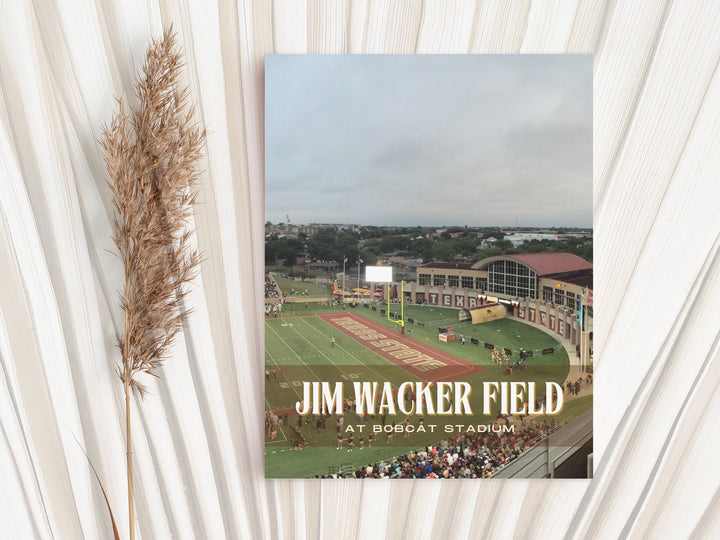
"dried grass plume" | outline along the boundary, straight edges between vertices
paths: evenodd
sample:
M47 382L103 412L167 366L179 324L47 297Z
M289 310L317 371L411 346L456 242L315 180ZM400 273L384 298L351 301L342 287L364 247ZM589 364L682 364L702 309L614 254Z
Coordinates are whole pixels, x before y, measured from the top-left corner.
M121 301L125 316L124 333L117 338L123 362L116 370L124 385L125 401L129 532L131 540L135 537L130 395L135 387L142 398L147 390L137 376L141 374L156 376L171 344L182 328L183 318L187 313L184 300L188 284L196 274L200 255L192 248L189 221L197 192L195 185L199 175L197 164L204 148L205 132L193 121L193 108L188 106L188 88L178 88L182 66L181 55L175 47L175 36L171 29L165 32L162 39L151 43L134 89L139 103L137 109L127 109L122 100L118 99L119 109L109 125L103 129L102 145L115 207L114 240L123 263L125 283Z
M195 275L199 260L198 253L191 249L188 222L196 195L195 185L199 174L197 164L203 150L205 134L193 120L193 109L187 105L188 88L178 89L180 71L183 66L180 55L175 46L175 35L169 29L160 41L152 42L135 89L140 106L128 111L120 98L118 112L103 132L102 144L115 205L114 240L125 268L125 287L121 300L126 320L124 336L118 336L118 345L122 353L122 363L117 370L121 380L145 394L145 386L135 378L140 373L157 376L157 371L177 333L181 330L185 312L183 298L187 291L186 285Z

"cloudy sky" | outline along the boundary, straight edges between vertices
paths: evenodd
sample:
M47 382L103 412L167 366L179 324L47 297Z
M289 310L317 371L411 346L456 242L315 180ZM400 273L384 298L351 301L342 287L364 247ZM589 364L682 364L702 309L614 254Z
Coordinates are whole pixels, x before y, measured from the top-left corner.
M592 226L592 57L588 55L267 55L266 62L266 221L284 222L288 214L292 223L328 222L373 225L490 225L523 226Z

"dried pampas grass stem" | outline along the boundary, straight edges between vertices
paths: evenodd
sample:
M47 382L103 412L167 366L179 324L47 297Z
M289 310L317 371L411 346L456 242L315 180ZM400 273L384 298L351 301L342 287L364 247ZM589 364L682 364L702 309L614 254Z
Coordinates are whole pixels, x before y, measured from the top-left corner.
M199 174L197 164L203 150L205 133L193 120L193 109L187 105L188 88L179 89L179 78L182 67L181 55L175 46L175 36L171 29L149 47L144 65L134 88L139 102L137 109L128 110L120 98L118 112L103 132L102 145L115 207L114 240L124 265L125 286L120 300L125 314L124 334L117 339L123 361L116 370L124 385L126 402L127 461L130 538L134 538L134 519L130 411L130 396L134 388L144 398L146 389L142 382L142 375L158 376L158 371L174 339L182 328L183 318L187 313L183 299L198 267L199 255L191 246L191 232L188 225L196 195L195 185Z

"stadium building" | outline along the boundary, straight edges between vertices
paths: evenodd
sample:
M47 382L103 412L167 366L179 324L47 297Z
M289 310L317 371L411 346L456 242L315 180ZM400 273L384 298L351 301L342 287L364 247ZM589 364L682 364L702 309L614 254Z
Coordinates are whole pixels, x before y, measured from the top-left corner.
M509 316L535 324L570 341L584 358L592 356L592 285L593 281L592 264L574 254L557 252L546 252L533 254L514 254L489 257L474 263L454 263L432 262L417 267L417 281L404 285L404 301L409 302L468 309L472 309L488 302L498 302L505 305Z

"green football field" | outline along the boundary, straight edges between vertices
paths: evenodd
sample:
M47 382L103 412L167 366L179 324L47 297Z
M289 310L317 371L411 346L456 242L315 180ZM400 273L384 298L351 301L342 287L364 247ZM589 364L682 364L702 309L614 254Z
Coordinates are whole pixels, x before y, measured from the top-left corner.
M266 409L274 411L293 409L296 402L302 400L302 381L344 381L346 397L352 397L352 381L391 381L395 388L405 381L419 381L418 377L393 364L315 314L331 312L343 312L343 308L297 303L284 305L281 316L265 319ZM544 391L546 381L563 382L568 372L568 355L553 337L518 321L507 319L477 325L458 321L458 309L411 305L405 307L404 318L423 323L424 327L406 322L405 337L486 369L462 379L470 383L473 389L481 388L483 381L516 381L533 382ZM425 425L437 424L437 433L396 433L390 442L384 432L378 434L371 449L367 443L367 432L382 427L381 417L359 418L352 410L344 414L344 427L352 425L365 436L365 449L359 449L359 432L355 433L355 446L351 452L347 450L347 433L342 450L337 450L336 417L328 417L324 428L317 425L317 418L311 415L301 418L292 411L281 421L274 440L266 436L266 476L271 477L310 477L327 474L332 470L354 468L402 454L410 449L438 442L449 437L442 430L445 424L488 424L496 419L497 407L487 416L482 415L482 391L476 391L469 397L474 415L464 420L425 417ZM526 370L516 370L508 377L505 365L497 366L491 359L491 350L484 347L485 343L511 350L510 366L519 358L520 348L535 353L527 359ZM359 306L346 310L387 328L387 336L400 335L400 327L379 312L386 306L378 306L376 311ZM448 328L467 340L447 343L438 340L439 327ZM405 416L387 416L386 425L404 423ZM306 446L301 450L295 450L292 443L302 439ZM420 418L411 415L409 423L417 427ZM554 353L542 355L541 350L553 348ZM478 339L479 345L471 345L470 338ZM400 307L391 306L392 312Z
M330 298L332 290L332 285L310 282L304 282L282 277L275 275L274 279L281 292L289 296L299 297L306 296L312 298Z

